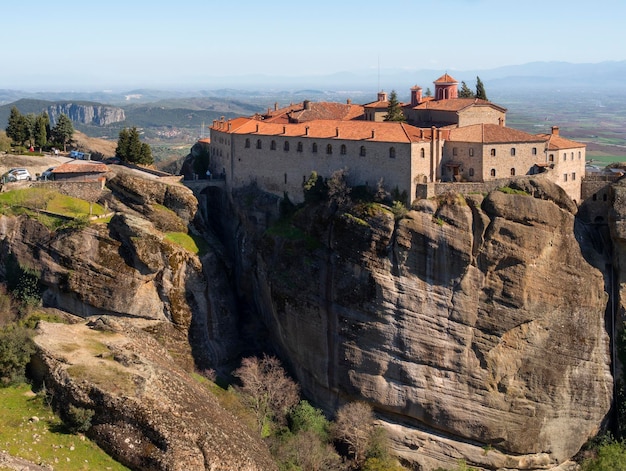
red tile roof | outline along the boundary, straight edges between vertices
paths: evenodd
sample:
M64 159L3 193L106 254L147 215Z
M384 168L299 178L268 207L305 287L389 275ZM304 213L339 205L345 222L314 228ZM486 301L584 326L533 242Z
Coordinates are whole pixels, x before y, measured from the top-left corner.
M292 122L302 122L320 119L330 119L349 120L358 119L364 116L364 110L362 105L337 103L333 102L317 102L307 101L308 109L305 109L305 103L292 104L287 107L271 111L263 115L264 120L270 122L279 122L283 123Z
M574 141L564 138L559 135L551 134L539 134L537 135L548 141L548 149L551 150L578 148L586 147L586 145L582 143Z
M402 143L417 142L430 139L431 130L418 128L405 123L391 122L375 122L358 120L354 121L334 120L315 120L302 123L278 123L248 119L244 124L241 118L230 122L219 123L217 127L213 127L216 131L229 132L235 134L248 134L252 137L257 136L295 137L329 139L334 138L346 140L356 140L380 142L395 142ZM230 130L227 126L231 123Z
M435 84L440 83L457 83L459 82L448 74L446 72L445 74L441 76L441 77L434 81Z
M65 163L58 166L52 170L52 174L69 173L105 173L109 171L107 165L100 163Z
M457 112L472 106L487 106L492 107L506 113L506 109L489 101L475 98L452 98L454 99L433 100L425 101L413 108L417 110L426 110L453 111Z
M504 143L509 143L534 142L541 143L546 141L546 138L515 129L493 124L476 124L474 125L466 126L450 130L450 141L469 142L475 142L487 144Z

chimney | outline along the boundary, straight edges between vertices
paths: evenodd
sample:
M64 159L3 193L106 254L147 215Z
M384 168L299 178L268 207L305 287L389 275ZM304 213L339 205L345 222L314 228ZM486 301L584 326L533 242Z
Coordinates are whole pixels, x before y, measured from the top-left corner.
M501 116L498 120L499 122L499 126L502 127L503 127L504 123L503 125L504 121L502 117Z
M277 111L278 109L278 104L276 101L274 104L274 111Z
M308 136L309 134L309 126L306 126L305 129L305 135Z
M420 139L423 139L424 137L424 131L421 127L420 129Z
M259 130L259 124L256 124L256 131L258 134Z
M336 127L336 137L339 137L339 127Z
M283 134L286 134L286 126L283 126Z
M347 100L347 104L350 105L352 104L352 101L349 97Z
M415 106L419 105L422 101L422 88L416 85L415 86L411 88L411 106L415 107Z
M371 138L374 139L375 137L375 131L376 130L372 129L371 134Z
M387 95L387 93L383 91L379 91L381 92L378 92L378 101L386 101L388 100Z
M552 135L557 136L559 136L559 126L552 126L551 131L552 131Z
M310 100L305 100L303 103L305 111L306 110L310 110L311 108L311 104Z
M232 123L230 122L228 122L228 131L231 131L232 125Z

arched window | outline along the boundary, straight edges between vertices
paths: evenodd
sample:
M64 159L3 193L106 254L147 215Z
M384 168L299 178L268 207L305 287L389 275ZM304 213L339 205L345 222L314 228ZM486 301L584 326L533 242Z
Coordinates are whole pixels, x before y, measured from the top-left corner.
M303 146L302 142L298 142L297 145L297 152L303 152Z
M270 146L270 150L276 150L276 141L272 140Z
M290 148L289 141L285 141L284 144L284 151L289 151Z
M496 156L496 149L494 148L493 147L490 151L490 155L492 156Z
M258 149L262 149L262 143L260 139L257 140L256 148Z
M365 146L361 146L360 149L360 156L366 156L366 150Z
M340 154L342 155L346 155L347 151L346 145L344 144L342 144L340 148Z
M554 162L554 154L549 154L549 162Z
M578 155L579 161L581 158L582 154L579 150Z
M328 154L332 154L332 145L330 144L328 144L326 148L326 153Z
M313 153L317 153L318 151L318 147L317 143L313 143L312 146L312 151Z
M567 154L565 153L563 153L563 161L566 161L567 159Z
M250 148L250 139L248 138L246 138L245 143L245 148Z
M474 176L474 168L469 168L469 176L472 177Z
M495 177L496 175L496 171L495 169L491 169L490 173L491 177Z
M516 154L516 150L515 148L511 148L510 150L510 154L511 156L515 156Z
M391 158L395 158L396 156L396 152L395 147L390 147L389 150L389 157Z
M511 168L510 170L510 174L511 176L515 176L515 168Z
M425 157L425 150L426 149L422 148L420 150L420 157L423 158Z

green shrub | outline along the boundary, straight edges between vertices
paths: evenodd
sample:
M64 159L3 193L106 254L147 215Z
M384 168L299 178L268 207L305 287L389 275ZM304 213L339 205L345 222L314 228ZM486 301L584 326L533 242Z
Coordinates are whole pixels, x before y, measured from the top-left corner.
M12 325L0 330L0 385L4 386L19 383L25 381L26 375L26 367L30 361L32 355L35 351L34 345L27 329Z
M581 471L613 471L626 469L626 445L622 442L612 441L602 445L597 449L597 453L595 457L586 459L582 462Z
M512 188L508 186L504 186L506 187L501 187L497 190L506 194L517 194L529 196L530 195L526 191Z
M289 422L290 428L293 433L297 433L303 431L311 431L323 441L325 442L329 440L329 433L330 423L326 418L321 410L313 407L307 400L301 400L295 408L291 412L289 416Z
M66 424L72 433L85 432L89 430L92 425L91 420L95 413L93 410L75 406L70 403L66 416Z

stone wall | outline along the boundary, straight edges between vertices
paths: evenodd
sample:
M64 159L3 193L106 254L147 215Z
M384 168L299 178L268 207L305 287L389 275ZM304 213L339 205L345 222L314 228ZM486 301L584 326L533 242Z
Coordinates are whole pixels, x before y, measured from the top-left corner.
M104 187L104 180L102 181L88 181L84 182L66 181L55 181L33 182L32 186L52 189L66 195L82 199L87 201L96 202L102 194Z

